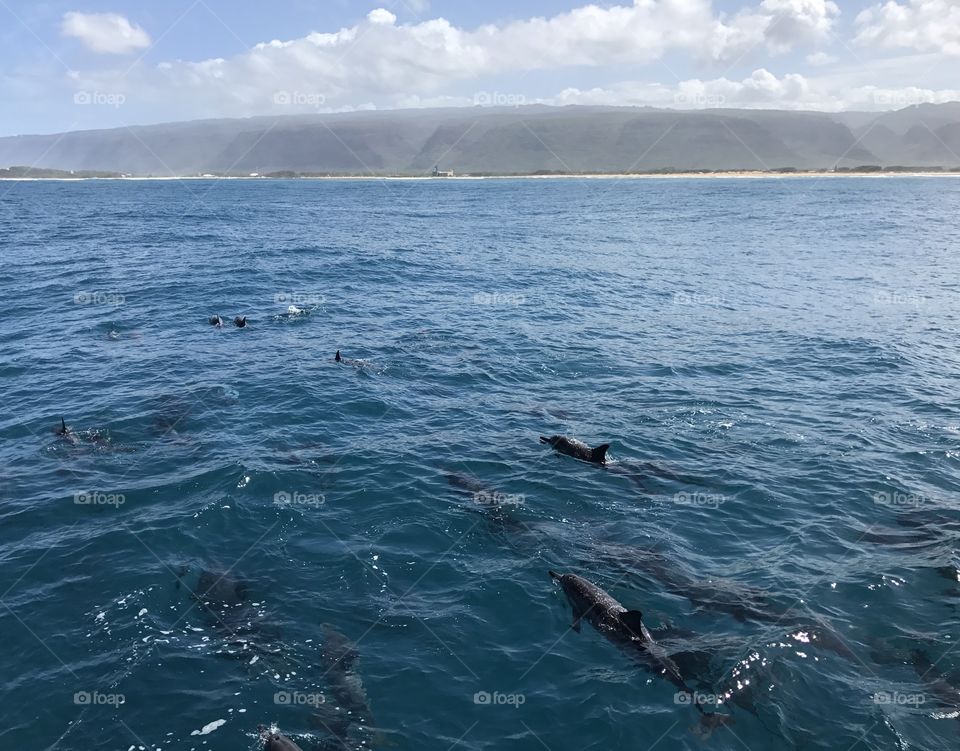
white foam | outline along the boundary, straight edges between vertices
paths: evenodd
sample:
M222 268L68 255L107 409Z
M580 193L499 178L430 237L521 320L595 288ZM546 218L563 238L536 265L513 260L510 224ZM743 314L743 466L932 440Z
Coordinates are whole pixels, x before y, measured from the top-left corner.
M218 719L204 726L199 730L195 730L191 732L191 736L206 735L215 731L226 723L226 719Z

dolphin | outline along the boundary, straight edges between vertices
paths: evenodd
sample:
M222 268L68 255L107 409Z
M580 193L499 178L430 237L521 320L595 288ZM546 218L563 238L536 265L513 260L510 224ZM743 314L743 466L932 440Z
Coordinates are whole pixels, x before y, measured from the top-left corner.
M342 357L341 352L337 350L334 359L336 363L352 366L362 370L374 364L370 362L362 359L355 359Z
M74 435L72 431L65 423L65 419L61 416L61 426L54 429L54 433L58 436L66 438L69 438Z
M371 730L373 722L368 698L357 668L359 654L356 644L328 624L323 624L323 645L321 653L321 663L330 693L334 701L334 708L324 703L311 716L312 723L323 729L346 747L367 746L366 741L361 738Z
M555 435L550 437L540 436L540 442L550 444L557 452L568 455L583 461L603 465L606 461L606 453L611 444L603 444L595 448L590 447L581 441L563 436Z
M85 444L90 444L94 446L99 450L110 450L128 452L135 450L130 448L121 447L117 448L111 446L110 436L98 429L89 430L85 430L78 433L68 426L62 416L60 426L55 428L53 433L59 438L65 440L74 445Z
M302 751L301 747L284 735L278 732L271 732L268 728L260 727L261 739L265 742L264 751Z
M194 587L186 586L202 611L210 617L212 627L223 634L225 649L218 652L228 656L249 654L248 650L265 654L278 654L282 649L264 640L279 638L278 628L265 617L249 599L249 584L244 580L235 578L227 574L204 569L199 574ZM178 571L177 589L189 571L185 566Z
M942 594L953 597L957 596L960 592L960 566L952 561L949 565L936 567L934 570L937 575L950 581L952 586L942 592Z
M930 657L924 649L917 648L910 650L910 660L919 678L924 681L925 685L943 707L950 710L960 712L960 687L945 674Z
M643 621L641 611L629 610L604 590L579 575L573 574L560 574L550 569L549 574L553 580L559 582L573 609L572 628L579 633L582 619L586 618L597 630L618 647L633 654L646 668L670 681L679 691L691 697L691 703L701 713L705 725L712 727L734 721L731 716L708 712L701 707L696 693L687 684L678 666L662 646L656 642Z
M223 326L223 321L220 315L214 315L209 318L209 323L215 327L220 328Z
M247 323L247 316L242 317L238 316L234 318L234 323L236 327L241 328L246 327Z
M445 476L450 486L470 495L475 506L474 510L482 514L496 527L503 531L509 528L516 530L520 528L530 529L527 525L516 520L509 512L509 507L517 504L516 497L491 489L475 477L464 473L450 471Z
M960 719L960 684L937 666L937 661L932 660L928 652L923 647L915 646L907 649L891 648L885 640L876 640L873 645L871 656L874 661L882 665L898 665L909 664L923 683L925 693L933 697L941 708L953 713Z
M519 496L514 496L492 489L473 476L458 472L448 472L444 475L451 486L470 494L478 506L489 509L499 509L506 505L516 505L515 499Z
M347 358L342 357L340 352L341 351L337 350L335 356L335 362L350 365L357 366L361 366L364 364L362 360Z

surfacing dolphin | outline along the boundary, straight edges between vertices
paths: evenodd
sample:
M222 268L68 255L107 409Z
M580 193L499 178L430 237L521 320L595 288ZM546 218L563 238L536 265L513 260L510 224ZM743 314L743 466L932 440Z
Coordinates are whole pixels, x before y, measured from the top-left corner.
M223 321L220 315L214 315L210 317L208 322L213 326L221 329L223 325Z
M241 328L246 327L247 323L247 316L242 317L238 316L234 318L234 323L236 327Z
M98 450L108 450L128 452L135 450L135 449L121 447L117 448L112 446L109 435L99 429L84 430L78 433L68 426L67 426L63 417L61 417L61 424L54 429L54 433L58 438L76 446L83 444L89 444L93 446Z
M337 350L334 358L335 362L342 364L349 365L356 367L361 367L366 363L362 360L360 360L349 358L345 358L341 356L340 350Z
M69 427L65 424L65 420L61 415L61 425L53 430L57 436L70 440L75 440L75 435Z
M583 461L603 465L606 461L606 453L611 444L603 444L595 448L592 448L578 439L557 435L549 437L541 436L539 442L551 445L559 453L568 455Z
M263 726L260 727L261 739L265 742L264 751L302 751L301 747L280 732L271 730Z
M708 729L733 722L733 716L711 712L706 712L700 704L698 694L688 686L678 666L662 646L657 643L643 622L641 610L629 610L604 590L579 575L573 574L560 574L552 570L548 572L555 581L559 582L573 609L572 628L579 633L582 619L586 619L611 642L634 657L649 670L667 679L681 692L689 696L693 705L702 716L701 722Z

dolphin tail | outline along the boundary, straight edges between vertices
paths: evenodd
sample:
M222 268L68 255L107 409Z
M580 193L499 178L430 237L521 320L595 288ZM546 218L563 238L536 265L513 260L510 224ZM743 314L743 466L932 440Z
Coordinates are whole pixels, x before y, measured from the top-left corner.
M598 463L604 463L606 459L606 451L610 448L610 444L603 444L591 450L591 460Z
M562 577L562 575L552 570L549 570L548 572L550 576L553 580L559 581Z

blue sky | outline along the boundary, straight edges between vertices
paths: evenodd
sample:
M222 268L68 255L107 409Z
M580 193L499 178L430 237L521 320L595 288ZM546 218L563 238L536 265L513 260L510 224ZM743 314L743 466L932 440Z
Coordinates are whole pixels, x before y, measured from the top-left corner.
M240 117L403 107L513 105L528 103L638 105L685 108L728 106L839 110L882 110L923 102L960 99L960 0L836 0L623 0L591 4L569 0L371 0L290 0L263 3L250 0L77 0L46 2L0 0L0 135L111 127L205 117Z

